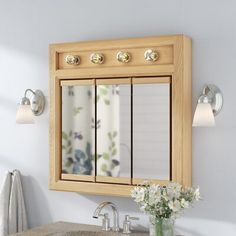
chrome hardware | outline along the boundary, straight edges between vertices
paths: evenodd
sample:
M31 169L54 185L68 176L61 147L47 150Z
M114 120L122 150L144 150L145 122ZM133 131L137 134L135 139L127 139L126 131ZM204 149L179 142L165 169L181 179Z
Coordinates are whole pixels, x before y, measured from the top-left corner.
M100 214L98 215L103 217L102 224L102 230L105 231L110 231L111 230L110 227L110 220L108 214L109 213L104 213L106 214Z
M93 53L92 55L91 53L90 60L91 62L95 64L102 64L104 62L104 58L105 59L103 54L99 53Z
M116 56L118 61L123 63L127 63L130 62L131 58L131 54L127 52L124 52L120 51L116 54L118 55Z
M104 207L109 206L112 208L113 216L113 223L114 221L112 229L114 232L118 232L119 230L119 215L117 207L114 203L110 202L103 202L101 203L100 203L98 207L95 210L93 216L93 218L97 218L96 219L101 215L100 213ZM109 217L107 216L105 217L107 218ZM103 215L105 216L105 214Z
M79 65L80 63L80 57L77 55L67 55L65 59L66 63L70 65Z
M213 114L216 116L221 110L223 106L223 97L222 93L218 87L212 84L208 84L204 86L202 93L198 100L198 103L210 103L212 108Z
M34 115L37 116L41 115L43 113L45 106L45 99L44 95L41 90L36 90L34 91L30 89L26 89L25 92L24 96L21 100L20 105L30 105L31 107L31 109ZM30 92L33 94L31 98L32 99L27 98L27 93Z
M131 221L129 220L139 220L139 218L137 217L130 217L129 215L125 215L125 219L123 223L123 233L126 234L130 234L131 232Z
M158 60L160 56L158 52L154 50L150 49L149 49L145 51L144 56L146 61L151 61L153 62Z

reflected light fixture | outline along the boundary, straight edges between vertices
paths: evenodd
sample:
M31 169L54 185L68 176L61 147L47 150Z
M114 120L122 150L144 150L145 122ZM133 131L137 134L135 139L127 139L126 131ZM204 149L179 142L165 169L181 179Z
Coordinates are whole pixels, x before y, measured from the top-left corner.
M26 89L24 95L24 96L21 100L16 116L16 123L21 124L33 124L34 122L34 116L38 116L42 114L44 110L45 104L45 99L43 94L42 91L38 90L32 91L34 90L28 89ZM30 100L27 96L28 91L29 92L33 95L30 98Z
M210 127L215 126L215 116L221 111L223 104L223 98L222 94L220 90L217 86L211 84L207 84L203 89L202 93L199 98L198 101L196 109L194 114L193 123L194 128L195 126L206 127Z

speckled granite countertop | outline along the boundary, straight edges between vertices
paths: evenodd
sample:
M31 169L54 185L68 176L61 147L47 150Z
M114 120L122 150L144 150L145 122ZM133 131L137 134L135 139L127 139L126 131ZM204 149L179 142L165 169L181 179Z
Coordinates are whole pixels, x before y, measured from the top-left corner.
M11 236L51 236L59 234L62 235L63 233L81 231L99 232L105 235L116 236L124 236L124 234L122 234L122 231L118 233L113 233L112 231L108 232L101 231L101 227L99 226L82 224L63 222L57 222L52 224L44 225L40 226L27 231L15 234L11 234ZM149 234L145 232L132 232L131 235L134 236L148 236ZM79 235L83 235L82 233ZM88 235L88 233L85 234Z

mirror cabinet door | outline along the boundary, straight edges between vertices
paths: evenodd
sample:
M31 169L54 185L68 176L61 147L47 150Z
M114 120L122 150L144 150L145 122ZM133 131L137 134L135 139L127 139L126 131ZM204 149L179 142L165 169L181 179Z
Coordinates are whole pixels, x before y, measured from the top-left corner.
M171 163L170 152L171 145L170 144L170 90L170 77L164 77L158 78L134 78L133 81L133 179L134 177L133 183L137 184L145 180L166 180L170 180L170 167Z
M61 152L62 156L61 166L62 172L62 179L71 180L91 181L108 183L137 184L145 180L170 180L171 167L170 118L170 98L171 94L170 77L155 78L137 78L107 79L69 80L61 81L62 108L62 148Z
M61 128L62 132L62 148L61 152L62 156L61 166L62 170L62 179L90 181L95 181L95 108L95 101L94 97L95 93L95 89L94 80L68 80L66 81L61 81L61 89L62 105L61 109L62 119L62 124Z
M131 79L96 79L97 115L96 145L97 149L97 155L96 170L97 174L96 179L97 182L107 182L116 183L131 184Z

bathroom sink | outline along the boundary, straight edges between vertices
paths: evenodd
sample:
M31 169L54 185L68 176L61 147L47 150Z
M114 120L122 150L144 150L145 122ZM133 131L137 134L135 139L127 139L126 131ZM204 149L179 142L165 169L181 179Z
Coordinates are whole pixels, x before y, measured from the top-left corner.
M49 234L46 236L106 236L119 235L119 234L111 232L112 231L108 232L104 231L102 232L86 231L72 231L70 232L61 232Z

